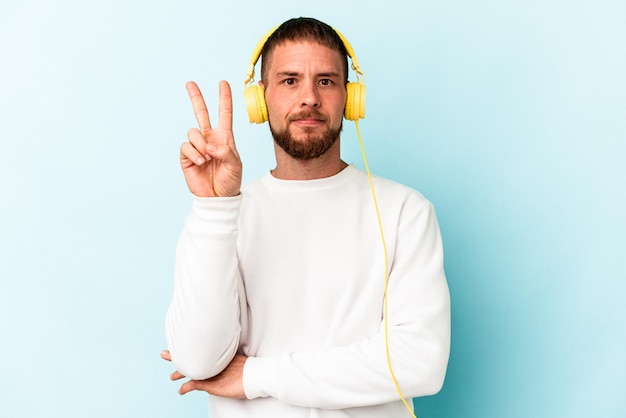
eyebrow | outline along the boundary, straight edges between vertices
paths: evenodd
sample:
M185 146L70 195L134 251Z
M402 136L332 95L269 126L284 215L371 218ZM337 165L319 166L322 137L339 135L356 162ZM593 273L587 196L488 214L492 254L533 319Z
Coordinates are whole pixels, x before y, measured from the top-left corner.
M295 71L282 71L277 73L274 75L279 77L283 76L292 77L300 76L302 73ZM341 77L339 73L331 71L332 72L322 72L315 75L317 77L337 77L337 78Z

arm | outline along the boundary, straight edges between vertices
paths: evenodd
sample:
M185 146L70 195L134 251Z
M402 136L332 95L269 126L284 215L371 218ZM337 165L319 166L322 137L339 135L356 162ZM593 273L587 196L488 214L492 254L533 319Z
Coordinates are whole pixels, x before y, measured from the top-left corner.
M177 247L174 287L174 294L166 317L166 334L172 360L178 371L196 379L204 379L216 375L227 366L235 354L238 345L240 326L239 320L240 304L244 303L242 287L238 272L236 255L237 221L241 198L239 194L241 182L241 161L237 153L232 132L232 103L230 89L226 82L220 83L220 101L219 124L215 129L211 125L206 106L200 91L195 83L189 82L187 90L200 128L189 130L188 141L181 146L180 161L187 185L195 197L192 211L187 219Z

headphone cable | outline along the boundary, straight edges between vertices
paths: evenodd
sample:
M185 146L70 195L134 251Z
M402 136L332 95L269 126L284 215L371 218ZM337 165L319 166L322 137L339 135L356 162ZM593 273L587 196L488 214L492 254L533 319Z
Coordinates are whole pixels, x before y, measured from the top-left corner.
M387 249L381 217L378 203L371 173L368 164L366 156L365 149L358 124L358 120L354 120L355 125L363 159L369 182L377 218L378 222L379 230L383 248L385 264L385 274L384 299L383 304L384 308L383 316L385 340L385 351L388 368L395 387L403 403L413 418L417 418L414 412L407 402L402 392L394 372L391 361L391 357L389 345L388 300L389 274L389 261Z

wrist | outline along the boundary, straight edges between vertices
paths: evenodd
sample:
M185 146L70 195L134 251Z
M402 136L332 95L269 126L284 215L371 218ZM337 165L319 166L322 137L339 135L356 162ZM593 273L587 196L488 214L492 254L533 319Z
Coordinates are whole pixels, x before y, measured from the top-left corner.
M243 380L244 392L247 399L252 399L266 397L278 397L277 381L278 357L249 357L244 365L243 376Z

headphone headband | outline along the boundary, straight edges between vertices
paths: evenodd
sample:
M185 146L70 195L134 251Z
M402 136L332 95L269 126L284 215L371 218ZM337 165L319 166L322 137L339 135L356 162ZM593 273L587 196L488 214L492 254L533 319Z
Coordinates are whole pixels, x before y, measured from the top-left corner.
M269 38L280 26L276 26L266 33L260 40L255 47L251 56L246 79L243 84L246 85L254 80L255 70L255 66L257 62L260 57L262 50L265 44Z

